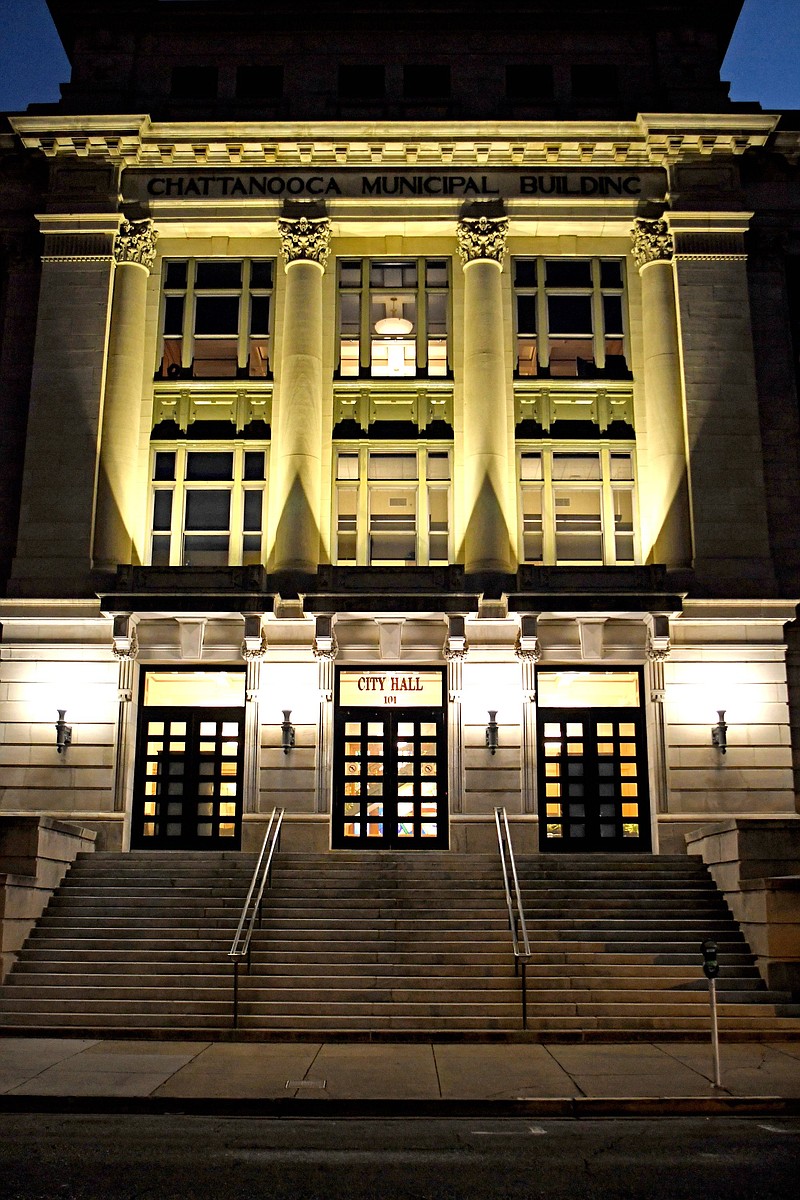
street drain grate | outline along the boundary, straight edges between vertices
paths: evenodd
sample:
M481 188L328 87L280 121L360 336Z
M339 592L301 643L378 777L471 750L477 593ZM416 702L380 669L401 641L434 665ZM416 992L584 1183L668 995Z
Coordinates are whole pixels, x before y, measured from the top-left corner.
M327 1080L286 1080L285 1090L294 1089L315 1089L322 1090L326 1089Z

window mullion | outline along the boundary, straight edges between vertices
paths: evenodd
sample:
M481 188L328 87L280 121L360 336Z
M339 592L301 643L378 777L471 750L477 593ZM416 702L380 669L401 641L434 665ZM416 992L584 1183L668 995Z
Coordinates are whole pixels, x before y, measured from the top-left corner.
M370 259L363 259L361 265L360 314L360 372L368 371L371 365L371 339L372 335L371 322Z
M591 260L592 284L592 317L593 339L593 356L596 367L600 370L605 370L605 341L604 316L601 287L601 264L599 259L595 258Z
M357 536L356 557L357 565L362 566L368 565L369 559L369 486L367 477L368 473L368 449L364 446L360 446L359 453L357 519Z
M186 447L179 445L176 449L176 464L171 521L170 566L182 566L184 557L183 546L183 538L185 495Z
M194 356L195 294L196 259L188 259L187 264L187 283L184 303L182 349L181 365L185 369L191 368Z
M549 367L550 358L549 353L549 318L547 300L546 271L546 260L541 258L537 260L537 288L536 292L537 302L537 353L540 366L544 368Z
M419 565L428 565L430 560L429 521L429 501L427 475L427 448L421 448L417 455L417 472L418 482L416 504L416 560Z
M556 560L555 510L553 490L552 467L552 450L548 447L542 447L542 454L543 494L542 505L543 539L543 562L547 564L554 564Z
M424 371L427 364L427 314L426 261L423 257L417 260L417 314L416 353L417 371Z
M229 526L229 565L241 565L243 557L243 524L244 514L243 461L243 447L234 447L234 477L231 486L231 496Z
M613 565L616 561L615 526L613 492L610 477L610 450L606 447L601 450L602 505L601 510L602 514L603 562L607 565Z
M248 368L250 347L249 345L250 331L251 296L250 286L251 276L251 259L247 258L242 261L242 286L240 300L237 357L237 365L240 370Z

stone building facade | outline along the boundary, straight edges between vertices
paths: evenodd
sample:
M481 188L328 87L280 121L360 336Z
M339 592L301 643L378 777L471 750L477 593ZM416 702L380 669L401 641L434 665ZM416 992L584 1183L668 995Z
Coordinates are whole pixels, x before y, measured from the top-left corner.
M259 3L49 3L74 67L61 103L7 116L1 136L0 521L0 814L62 817L96 829L105 848L252 848L275 805L286 807L286 844L298 849L491 849L495 807L506 806L520 850L677 852L710 819L797 816L799 671L793 623L800 589L800 190L798 117L729 103L718 70L740 3L580 4L580 23L548 1L502 6L496 23L470 2L444 5L433 31L425 5L404 6L388 45L377 6L339 3L292 13ZM56 745L58 712L72 743Z

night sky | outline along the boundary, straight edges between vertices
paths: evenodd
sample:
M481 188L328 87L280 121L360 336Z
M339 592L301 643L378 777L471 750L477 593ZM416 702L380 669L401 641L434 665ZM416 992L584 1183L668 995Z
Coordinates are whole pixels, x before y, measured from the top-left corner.
M766 108L800 108L800 0L747 0L721 75L732 83L731 95L734 100L758 101ZM30 103L57 100L60 83L68 78L69 68L44 0L0 0L0 111L22 111Z

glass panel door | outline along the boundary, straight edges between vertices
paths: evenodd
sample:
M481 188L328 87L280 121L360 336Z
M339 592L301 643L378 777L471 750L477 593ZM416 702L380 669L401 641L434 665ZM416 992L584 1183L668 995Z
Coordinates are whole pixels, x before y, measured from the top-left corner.
M177 708L145 707L142 712L133 809L132 849L239 849L241 834L244 714L241 708Z
M342 708L336 718L332 844L336 848L409 849L447 846L447 766L444 715L440 709L406 709L387 714L386 709Z
M629 709L542 709L538 711L538 771L541 850L551 851L631 851L651 849L644 723L640 712Z

